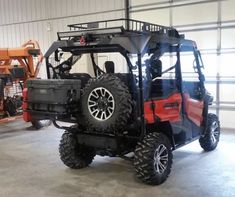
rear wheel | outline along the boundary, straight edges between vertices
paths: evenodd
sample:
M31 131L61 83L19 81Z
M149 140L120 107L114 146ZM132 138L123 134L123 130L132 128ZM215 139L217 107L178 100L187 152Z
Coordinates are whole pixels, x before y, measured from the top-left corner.
M139 142L134 153L134 165L136 172L138 178L144 182L149 184L158 185L164 182L167 178L170 173L172 164L172 158L173 158L172 154L171 145L168 138L164 134L160 133L150 133L144 138L142 142Z
M67 131L66 130L62 136L60 143L59 148L60 157L63 163L70 168L74 169L78 169L86 167L91 163L96 154L95 150L93 148L85 146L85 145L78 144L76 137L76 134L71 133Z
M205 131L205 136L201 137L199 140L199 142L202 148L206 151L210 151L214 150L217 146L219 141L220 135L220 124L218 118L215 114L208 114L207 125L207 127Z

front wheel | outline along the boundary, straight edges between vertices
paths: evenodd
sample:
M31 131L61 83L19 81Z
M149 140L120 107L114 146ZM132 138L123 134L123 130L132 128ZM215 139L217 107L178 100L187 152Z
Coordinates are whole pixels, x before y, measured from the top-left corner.
M139 142L135 150L134 155L134 165L136 172L138 178L147 184L158 185L164 182L167 178L170 173L172 164L172 157L173 159L171 145L167 136L161 133L150 133L141 141L143 142Z
M208 114L207 125L204 136L200 137L199 142L202 148L206 151L210 151L214 150L217 146L219 141L220 135L220 124L218 118L215 114Z

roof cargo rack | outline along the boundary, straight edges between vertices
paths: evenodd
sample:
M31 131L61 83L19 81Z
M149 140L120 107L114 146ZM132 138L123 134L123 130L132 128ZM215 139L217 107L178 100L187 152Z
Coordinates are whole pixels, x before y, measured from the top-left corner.
M176 38L180 38L180 36L178 32L175 28L171 27L163 26L155 24L145 22L131 19L126 19L120 18L122 19L118 19L99 21L92 22L73 24L67 26L70 28L70 31L62 32L58 32L58 39L61 40L66 39L70 39L81 36L81 35L90 34L95 34L99 35L112 34L110 35L119 34L131 33L148 34L158 34Z

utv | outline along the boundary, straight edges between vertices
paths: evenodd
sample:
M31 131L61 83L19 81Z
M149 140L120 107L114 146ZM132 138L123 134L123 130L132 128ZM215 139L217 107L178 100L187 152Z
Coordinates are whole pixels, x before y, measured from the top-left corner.
M24 116L39 119L51 119L56 127L65 130L62 136L59 147L60 157L64 164L71 168L82 168L88 166L96 155L123 156L134 151L133 163L138 178L146 183L158 185L166 180L171 170L172 162L172 151L186 144L198 139L201 146L205 151L210 151L216 148L220 135L220 126L217 116L208 112L208 106L212 104L213 97L206 90L204 84L205 78L202 72L203 65L200 53L194 41L186 40L183 35L179 35L176 29L135 20L119 19L69 25L70 31L64 32L58 32L58 41L54 42L45 55L48 80L29 80L25 92L24 104L25 108ZM114 55L112 61L108 57L102 66L99 60L100 54L112 54L119 54L125 61L127 67L126 72L122 72L123 62L117 64L118 57ZM78 66L83 54L89 59L92 69L88 72L83 72L85 66ZM70 127L60 126L62 122L74 123Z

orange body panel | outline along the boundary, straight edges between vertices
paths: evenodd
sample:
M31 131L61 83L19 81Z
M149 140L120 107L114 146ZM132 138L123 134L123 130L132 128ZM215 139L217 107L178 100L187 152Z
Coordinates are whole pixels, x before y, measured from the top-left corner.
M190 98L189 94L184 94L186 112L189 119L193 122L198 126L200 126L203 120L203 116L202 115L204 106L204 102L202 101L200 101Z
M28 56L30 55L28 51L33 48L23 47L21 48L14 48L8 49L8 55L11 57L20 57L25 56L23 57Z
M0 48L0 61L3 60L5 60L10 59L8 55L8 49L6 48Z
M28 53L30 52L29 51L35 48L29 47L20 47L18 48L12 48L8 49L6 48L0 49L0 61L8 60L13 59L19 57L27 57L32 55Z
M25 111L26 109L27 111L28 105L27 101L28 89L26 88L24 88L23 93L23 112L24 110L23 115L23 118L25 122L30 122L31 121L31 117L29 113Z
M180 114L181 108L182 98L180 93L176 93L172 95L165 99L158 100L148 101L144 103L144 116L148 124L149 123L154 123L156 118L160 118L160 121L165 121L176 122L181 120L181 118ZM154 109L154 114L153 111L153 107Z

